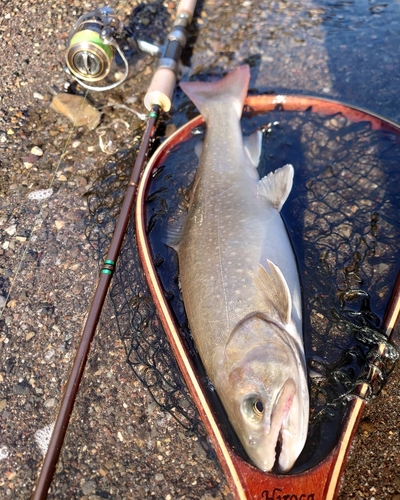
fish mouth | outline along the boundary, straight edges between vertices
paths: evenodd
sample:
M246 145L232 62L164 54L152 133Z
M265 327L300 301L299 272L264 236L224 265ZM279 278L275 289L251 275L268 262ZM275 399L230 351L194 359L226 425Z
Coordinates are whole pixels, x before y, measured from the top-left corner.
M275 401L270 417L269 432L258 443L257 449L248 450L249 454L256 466L265 472L269 472L275 467L282 473L290 470L297 458L298 454L293 453L293 447L291 443L295 437L289 430L290 411L292 408L294 399L297 393L296 385L293 379L288 379L283 386L277 395Z
M271 430L270 432L275 438L274 448L275 458L274 462L277 466L280 472L288 471L292 466L294 462L293 458L290 455L287 444L293 437L292 433L288 430L288 425L293 402L297 392L296 385L293 379L287 380L277 396L276 401L271 416Z

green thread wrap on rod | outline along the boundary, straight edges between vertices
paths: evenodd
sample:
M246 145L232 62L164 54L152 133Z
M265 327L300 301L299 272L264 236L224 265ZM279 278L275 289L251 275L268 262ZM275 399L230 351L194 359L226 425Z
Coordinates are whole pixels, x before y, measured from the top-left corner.
M107 274L112 275L114 271L114 268L115 262L111 260L105 260L102 268L101 271L102 274Z
M102 269L101 272L101 274L107 274L112 275L113 273L111 270L107 269Z

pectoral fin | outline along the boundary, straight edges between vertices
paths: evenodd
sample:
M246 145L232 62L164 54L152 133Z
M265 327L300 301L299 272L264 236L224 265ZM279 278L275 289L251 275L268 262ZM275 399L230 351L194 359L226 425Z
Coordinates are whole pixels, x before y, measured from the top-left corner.
M259 163L262 149L262 139L263 135L261 131L258 130L250 135L243 138L244 147L247 155L253 167L257 168Z
M181 240L183 232L187 217L187 211L180 209L169 222L168 224L166 237L163 241L166 245L172 248L178 253L179 244Z
M256 286L262 295L265 301L272 318L279 321L284 324L288 324L291 316L292 303L288 285L281 271L275 264L268 260L267 260L270 271L269 273L262 264L259 264L258 273L254 280Z
M199 162L200 162L201 157L203 149L203 142L202 140L198 140L195 145L195 153Z
M291 191L293 183L294 170L292 165L288 164L270 173L259 181L257 188L259 197L271 206L280 211Z
M259 179L259 175L256 169L257 169L260 159L262 148L262 132L258 130L249 136L243 137L243 144L247 159L250 161L245 164L247 171L253 179L257 180Z

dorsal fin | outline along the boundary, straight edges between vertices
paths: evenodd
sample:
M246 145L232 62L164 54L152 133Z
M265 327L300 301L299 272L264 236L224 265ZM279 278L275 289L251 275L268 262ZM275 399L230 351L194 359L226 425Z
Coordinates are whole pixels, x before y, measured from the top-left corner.
M279 321L284 324L288 324L291 316L292 303L288 285L281 271L274 263L269 260L267 260L270 271L269 273L261 263L258 267L258 273L254 279L256 287L262 295L267 305L269 310L272 310L271 317Z

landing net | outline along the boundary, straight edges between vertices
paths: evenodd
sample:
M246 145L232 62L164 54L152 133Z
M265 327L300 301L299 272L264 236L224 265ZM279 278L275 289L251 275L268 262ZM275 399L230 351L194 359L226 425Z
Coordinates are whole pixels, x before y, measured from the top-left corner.
M326 116L310 112L295 112L278 110L262 115L248 115L242 120L245 135L261 127L264 137L260 176L291 162L295 170L294 188L282 212L297 257L303 290L304 338L307 362L310 373L311 414L308 441L294 471L304 470L321 461L335 444L350 401L364 381L370 386L365 398L371 398L381 390L397 358L397 352L379 329L399 268L398 251L400 232L400 168L400 134L373 129L369 120L353 123L341 114ZM119 334L124 344L129 365L163 411L168 411L189 431L196 434L207 449L205 432L170 350L144 278L138 255L132 220L120 256L110 292ZM179 289L176 253L163 243L168 220L186 203L197 162L194 151L195 143L204 131L200 128L193 131L193 138L175 148L154 176L147 199L148 231L154 258L163 286L189 349L212 398L217 399L201 367L190 334ZM110 158L88 197L90 214L87 220L87 235L101 260L105 254L136 151L122 152ZM216 407L232 445L243 454L216 401ZM377 355L377 347L385 343L383 355ZM379 370L371 376L372 364Z

